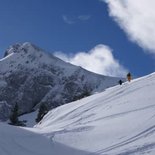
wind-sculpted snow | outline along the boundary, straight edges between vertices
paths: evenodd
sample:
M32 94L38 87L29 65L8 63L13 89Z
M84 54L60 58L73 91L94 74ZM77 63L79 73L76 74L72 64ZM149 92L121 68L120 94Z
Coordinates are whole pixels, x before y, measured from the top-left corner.
M73 148L68 147L60 143L54 142L50 139L49 139L44 136L34 132L30 131L27 130L29 129L26 129L14 127L0 123L0 154L3 155L97 155L97 154L84 151L80 150L77 150Z
M102 155L154 155L155 153L155 91L155 73L154 73L147 76L125 83L121 86L117 86L108 89L102 93L97 94L86 98L57 108L49 112L38 125L35 126L39 133L42 133L55 142L61 143L73 148L86 151L91 152Z
M73 155L155 155L155 97L154 93L155 87L155 73L152 74L120 85L107 89L103 92L85 98L59 107L52 110L46 114L41 122L32 128L28 128L14 127L0 123L0 155ZM31 114L22 117L25 119L32 120L36 112L35 112Z
M86 91L90 94L104 90L106 88L117 84L119 78L113 78L95 74L85 70L80 67L75 66L65 62L59 59L30 43L25 43L21 44L16 44L8 48L5 53L5 57L0 60L0 116L0 120L8 119L11 108L17 103L19 106L19 114L27 113L32 111L36 109L41 103L45 103L51 108L56 107L80 98L83 97ZM1 112L2 110L7 108L2 103L6 102L9 108L7 114L3 115Z

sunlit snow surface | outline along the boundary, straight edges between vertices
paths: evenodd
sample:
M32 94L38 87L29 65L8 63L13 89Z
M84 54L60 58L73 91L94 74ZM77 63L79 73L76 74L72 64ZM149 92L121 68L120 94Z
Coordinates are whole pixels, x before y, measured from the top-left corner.
M144 155L155 155L155 72L153 74L125 83L121 86L119 85L108 89L103 92L69 104L60 107L49 112L40 123L33 128L16 128L1 124L0 131L0 154L5 155L81 155Z

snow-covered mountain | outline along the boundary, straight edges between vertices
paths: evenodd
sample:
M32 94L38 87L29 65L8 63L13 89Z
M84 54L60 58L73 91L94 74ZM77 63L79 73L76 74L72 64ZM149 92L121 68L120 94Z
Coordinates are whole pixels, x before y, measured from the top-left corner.
M117 84L119 78L108 77L92 73L81 68L70 64L65 62L30 43L25 43L21 44L16 44L8 48L5 53L5 57L0 60L0 120L6 120L10 114L11 109L16 102L19 106L20 114L30 112L41 103L46 103L50 108L70 102L77 99L81 97L86 93L92 93L100 91L106 88Z
M32 128L24 128L14 127L0 123L0 154L5 155L71 155L155 155L155 91L155 73L154 73L147 76L125 83L121 87L120 85L107 89L103 92L91 96L59 107L52 110L47 114L39 124Z

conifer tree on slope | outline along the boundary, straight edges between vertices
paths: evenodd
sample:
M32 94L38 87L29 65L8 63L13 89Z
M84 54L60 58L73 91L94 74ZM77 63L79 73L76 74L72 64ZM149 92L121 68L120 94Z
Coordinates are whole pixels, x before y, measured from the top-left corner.
M10 117L10 121L11 123L10 124L14 125L18 125L19 122L18 117L18 112L19 108L17 102L12 110L12 113Z
M41 120L48 111L48 110L47 106L43 103L42 103L39 108L39 110L36 120L37 123L41 121Z

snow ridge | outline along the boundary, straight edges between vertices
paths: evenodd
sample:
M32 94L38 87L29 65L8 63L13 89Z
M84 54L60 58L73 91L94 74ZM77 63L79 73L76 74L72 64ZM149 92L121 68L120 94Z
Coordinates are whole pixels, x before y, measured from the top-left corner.
M18 112L21 114L30 112L37 109L41 103L46 103L50 109L67 103L77 99L85 93L86 89L90 94L104 90L106 88L117 84L119 78L109 77L92 73L80 67L72 65L61 60L53 55L46 52L40 48L30 43L27 42L22 44L16 44L11 46L6 50L4 58L0 60L0 103L5 101L7 106L0 106L0 120L6 120L9 116L12 107L17 103L19 106L20 111ZM8 109L7 115L3 115L4 109Z
M104 91L74 102L55 108L46 114L41 122L32 128L24 128L14 127L0 123L0 154L7 155L49 155L121 155L155 155L155 149L155 101L154 91L155 89L155 73L146 76L126 83L109 88Z
M92 96L60 107L48 113L44 118L40 124L36 125L37 130L38 129L48 137L52 137L53 140L74 148L91 152L95 152L94 154L121 155L139 155L144 154L155 155L155 124L154 126L155 118L155 104L154 102L155 98L154 94L155 86L155 73L154 73L147 76L134 80L130 83L126 82L121 86L117 86L108 89L104 92Z

